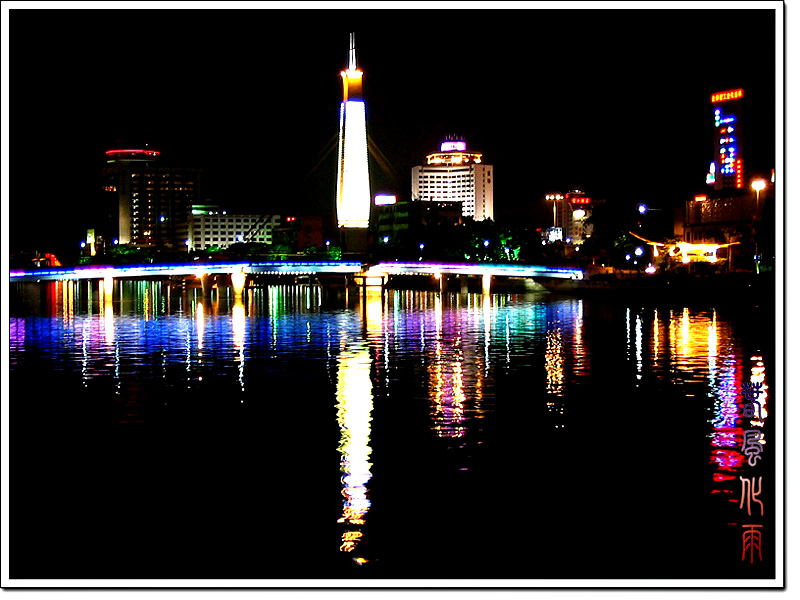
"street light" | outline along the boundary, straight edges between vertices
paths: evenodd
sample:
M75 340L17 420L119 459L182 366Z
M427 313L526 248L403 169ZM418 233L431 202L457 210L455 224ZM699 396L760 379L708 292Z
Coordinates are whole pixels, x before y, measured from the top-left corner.
M757 196L756 209L756 219L758 219L759 207L760 191L766 188L766 181L763 179L757 179L752 181L751 186L756 192ZM759 274L760 270L758 248L758 239L757 234L754 243L755 255L756 273Z
M564 199L564 196L560 194L550 194L545 196L545 199L549 201L553 201L553 205L554 223L553 227L557 227L557 215L556 217L557 202Z
M752 181L751 185L752 189L756 191L757 197L756 210L756 214L758 214L760 194L760 191L766 188L766 181L763 179L757 179Z

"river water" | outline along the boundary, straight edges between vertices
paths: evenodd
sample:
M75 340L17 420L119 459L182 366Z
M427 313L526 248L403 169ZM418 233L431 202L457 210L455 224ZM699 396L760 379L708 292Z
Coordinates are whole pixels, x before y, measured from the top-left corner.
M774 324L771 298L758 306L724 302L687 303L546 294L445 294L392 290L343 299L313 286L274 286L246 290L242 298L222 290L210 299L157 282L116 282L110 297L101 286L70 282L17 285L12 291L9 363L10 407L10 566L12 578L226 579L606 579L765 578L775 577L775 533ZM762 417L744 417L746 391L755 389Z

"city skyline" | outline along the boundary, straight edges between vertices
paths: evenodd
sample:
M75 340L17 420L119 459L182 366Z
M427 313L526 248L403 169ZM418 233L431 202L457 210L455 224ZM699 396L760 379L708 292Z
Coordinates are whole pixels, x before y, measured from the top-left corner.
M727 89L745 89L745 177L766 176L775 165L775 63L774 4L765 3L764 10L682 9L626 10L626 20L609 10L256 10L252 11L104 10L100 29L78 11L12 11L9 30L14 36L11 61L14 116L10 129L10 193L26 200L10 205L10 222L26 223L39 218L36 229L10 227L10 248L48 249L41 245L78 243L85 231L74 207L92 207L105 152L118 141L147 141L160 150L163 162L204 168L205 195L210 201L247 213L332 213L335 202L335 145L341 89L340 72L347 66L348 33L355 32L367 106L367 132L388 163L370 162L374 193L384 191L410 198L411 173L447 134L458 134L496 167L495 210L497 221L525 218L533 225L547 225L550 208L543 196L578 186L619 213L644 198L652 205L670 208L705 190L705 174L712 155L710 94Z

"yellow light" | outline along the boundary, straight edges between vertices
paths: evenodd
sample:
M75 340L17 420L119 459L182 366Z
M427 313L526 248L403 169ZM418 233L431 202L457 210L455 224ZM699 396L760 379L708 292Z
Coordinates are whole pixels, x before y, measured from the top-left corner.
M370 506L366 485L371 477L370 448L371 412L373 407L372 382L370 377L371 359L368 346L355 343L338 354L338 371L336 395L337 401L337 419L341 432L338 450L341 456L340 469L343 474L342 478L344 502L342 517L337 521L341 523L362 524ZM339 549L348 552L355 547L355 540L346 540Z
M246 273L241 272L231 274L231 280L234 291L235 296L240 296L242 295L246 280Z
M755 181L754 179L751 185L752 189L758 192L766 188L766 181L763 179L756 179Z
M233 339L234 345L237 350L242 350L244 346L244 342L246 327L246 317L244 305L239 298L232 308L232 319Z

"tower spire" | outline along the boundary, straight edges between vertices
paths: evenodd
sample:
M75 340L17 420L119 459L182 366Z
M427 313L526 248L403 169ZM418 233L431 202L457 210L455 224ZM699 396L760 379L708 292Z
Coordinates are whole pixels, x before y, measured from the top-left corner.
M349 53L348 70L356 70L355 39L354 34L352 31L350 34L350 44Z

